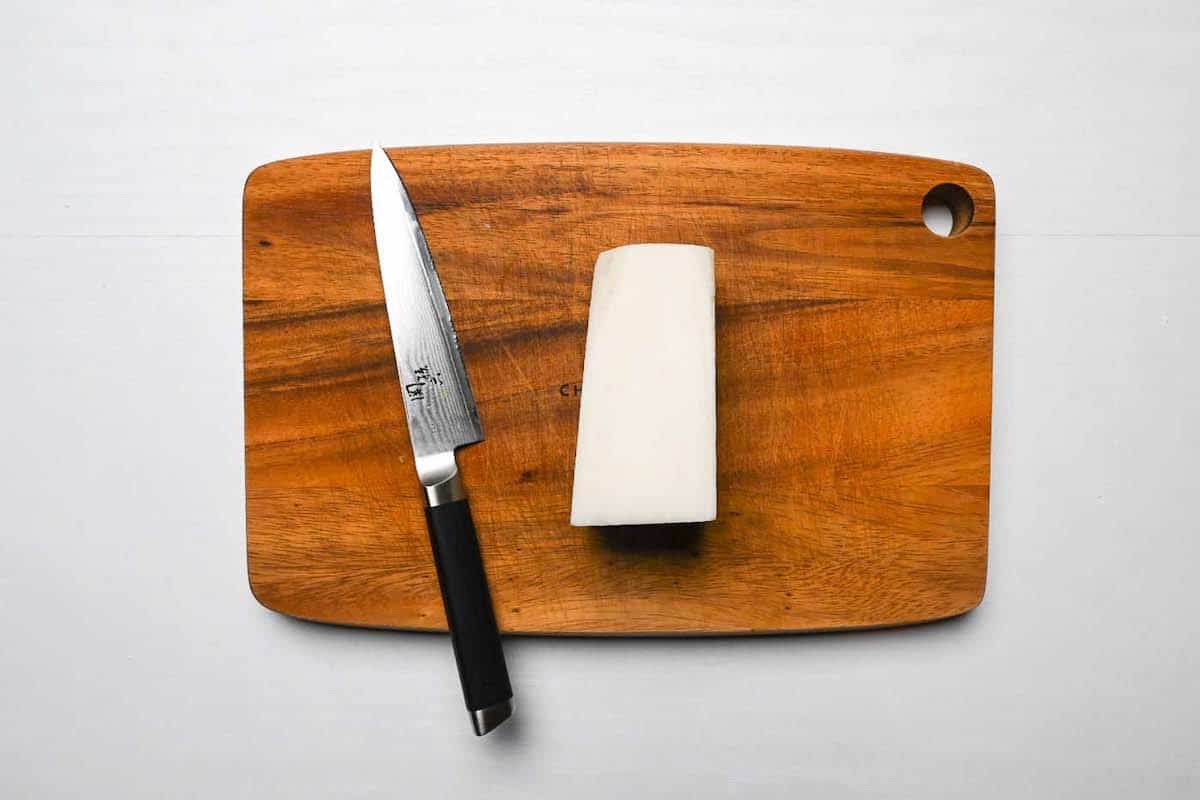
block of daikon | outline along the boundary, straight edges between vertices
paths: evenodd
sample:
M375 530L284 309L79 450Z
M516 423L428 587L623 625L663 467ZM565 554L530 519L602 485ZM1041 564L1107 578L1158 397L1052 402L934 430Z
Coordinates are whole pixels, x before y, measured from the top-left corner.
M587 330L570 524L577 526L697 522L716 519L715 275L713 249L685 244L633 244L602 252L595 265Z

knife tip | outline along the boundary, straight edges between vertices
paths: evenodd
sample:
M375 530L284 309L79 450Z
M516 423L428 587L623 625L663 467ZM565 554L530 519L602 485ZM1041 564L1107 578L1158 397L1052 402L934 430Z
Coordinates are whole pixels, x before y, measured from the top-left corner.
M512 715L513 709L512 699L507 699L486 708L470 711L471 719L476 736L484 736L507 720Z

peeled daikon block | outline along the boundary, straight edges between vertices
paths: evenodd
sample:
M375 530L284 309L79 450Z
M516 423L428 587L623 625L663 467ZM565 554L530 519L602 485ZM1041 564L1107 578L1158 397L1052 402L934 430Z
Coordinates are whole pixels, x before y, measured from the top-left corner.
M587 333L570 524L577 526L696 522L716 519L716 407L715 384L714 252L708 247L680 244L636 244L602 252L595 265Z

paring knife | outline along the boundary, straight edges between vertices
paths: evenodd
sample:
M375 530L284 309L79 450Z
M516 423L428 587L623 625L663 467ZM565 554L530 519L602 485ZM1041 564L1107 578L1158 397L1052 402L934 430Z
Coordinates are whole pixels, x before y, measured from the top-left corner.
M483 736L506 720L512 713L512 692L472 517L456 464L455 449L484 440L482 428L443 290L415 210L400 177L383 148L374 147L371 160L371 195L376 242L391 334L418 477L426 490L426 518L453 648L467 706L476 735Z

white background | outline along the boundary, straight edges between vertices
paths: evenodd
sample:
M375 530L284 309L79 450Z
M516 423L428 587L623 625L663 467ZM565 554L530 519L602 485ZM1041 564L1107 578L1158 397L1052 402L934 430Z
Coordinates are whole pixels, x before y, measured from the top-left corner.
M1200 791L1197 602L1200 345L1200 14L1195 3L774 3L418 4L152 3L5 2L0 39L0 674L0 796L18 797L949 797L1188 797ZM470 736L447 639L296 624L262 609L251 598L245 577L241 400L240 211L242 181L259 162L370 144L391 145L552 140L681 140L838 146L938 156L981 165L994 177L998 199L993 500L989 592L980 610L954 622L889 632L708 641L514 639L507 646L520 709L513 722L482 741Z

